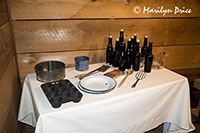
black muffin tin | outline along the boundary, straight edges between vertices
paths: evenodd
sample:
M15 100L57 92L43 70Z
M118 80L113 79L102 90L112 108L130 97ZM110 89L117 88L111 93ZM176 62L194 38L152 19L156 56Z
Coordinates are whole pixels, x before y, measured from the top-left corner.
M62 80L55 82L50 82L42 84L41 87L46 96L50 103L51 103L52 107L56 108L60 107L62 103L64 103L72 101L76 103L80 101L83 95L82 94L69 80L65 79L66 80Z

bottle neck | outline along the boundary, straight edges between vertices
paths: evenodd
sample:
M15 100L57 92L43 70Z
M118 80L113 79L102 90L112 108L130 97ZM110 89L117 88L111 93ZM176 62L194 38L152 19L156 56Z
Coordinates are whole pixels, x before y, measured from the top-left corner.
M137 40L136 45L136 51L139 52L139 44L140 44L139 40Z
M145 36L144 41L144 46L147 46L148 37Z
M137 35L135 33L134 36L133 44L136 44L137 39Z
M132 45L131 47L132 43L131 45L131 40L128 40L127 45L128 43L127 49L131 49Z
M123 30L120 31L120 35L119 39L120 43L124 42L124 34Z
M119 46L120 48L119 41L119 40L117 40L116 39L115 50L119 50L120 49Z
M148 53L152 54L152 44L154 43L150 42L149 41Z
M112 37L109 37L109 44L112 44Z

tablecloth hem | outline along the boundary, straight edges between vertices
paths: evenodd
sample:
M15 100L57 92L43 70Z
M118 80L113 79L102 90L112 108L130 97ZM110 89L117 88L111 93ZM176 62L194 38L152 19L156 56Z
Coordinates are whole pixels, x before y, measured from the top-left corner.
M191 123L190 123L188 128L182 127L181 126L176 124L176 123L166 121L166 122L163 123L169 123L170 124L168 128L167 129L163 129L163 132L166 133L176 133L174 132L178 133L176 132L182 132L180 133L185 132L190 132L195 130L195 128L193 124ZM170 125L172 124L175 125L177 127L179 128L174 129L170 129ZM165 130L167 131L164 131Z
M33 118L31 117L34 117L34 113L32 112L27 114L23 117L18 117L18 121L24 123L33 127L36 127L36 123L35 125L36 122L33 122ZM32 122L31 123L29 119L31 119Z

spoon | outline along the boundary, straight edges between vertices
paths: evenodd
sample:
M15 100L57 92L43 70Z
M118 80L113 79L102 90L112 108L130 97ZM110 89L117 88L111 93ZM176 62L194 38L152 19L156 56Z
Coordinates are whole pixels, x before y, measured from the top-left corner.
M126 75L123 79L118 86L119 87L121 87L123 83L124 83L128 76L132 74L133 72L134 71L130 69L126 71Z

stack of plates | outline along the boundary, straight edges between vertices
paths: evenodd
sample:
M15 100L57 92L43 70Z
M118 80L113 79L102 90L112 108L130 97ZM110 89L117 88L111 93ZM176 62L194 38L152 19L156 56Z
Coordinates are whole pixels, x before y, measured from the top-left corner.
M96 94L100 94L107 93L111 91L115 88L116 84L117 84L115 80L107 76L101 75L92 75L84 78L80 81L78 86L80 89L81 90L87 93Z

